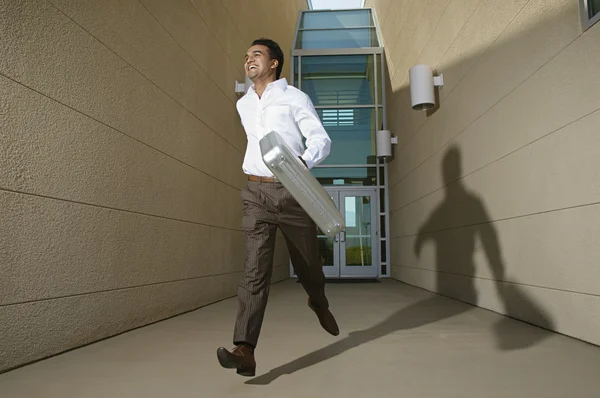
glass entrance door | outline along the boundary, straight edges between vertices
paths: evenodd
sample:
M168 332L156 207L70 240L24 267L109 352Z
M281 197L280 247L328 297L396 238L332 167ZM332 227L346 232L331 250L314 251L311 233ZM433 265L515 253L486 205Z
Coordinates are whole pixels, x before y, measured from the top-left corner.
M346 229L331 239L318 230L319 249L324 273L327 278L374 278L379 276L377 262L378 258L377 243L378 236L377 231L377 193L375 189L365 188L360 189L326 188L335 204L345 217ZM292 266L290 275L295 276Z
M339 248L340 238L340 234L336 235L335 237L331 238L322 233L322 231L317 227L318 232L319 250L324 273L326 278L340 278L340 253ZM326 189L328 193L330 193L332 199L338 209L340 209L340 202L339 191Z
M346 230L340 233L339 244L339 251L340 277L378 277L378 272L376 251L377 245L376 226L377 216L376 190L349 190L339 192L341 211L345 218Z

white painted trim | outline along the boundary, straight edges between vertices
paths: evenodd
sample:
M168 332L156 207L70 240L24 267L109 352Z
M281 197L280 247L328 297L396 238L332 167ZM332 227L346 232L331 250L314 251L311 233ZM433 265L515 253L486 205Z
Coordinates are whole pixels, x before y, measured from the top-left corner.
M362 55L379 54L383 54L383 47L365 47L363 48L351 48L317 49L296 49L291 52L293 56L332 55Z
M360 7L358 8L354 8L336 9L320 9L304 11L302 12L331 12L350 11L362 10L364 9Z
M376 27L374 26L354 26L350 27L344 27L324 28L299 28L299 31L324 31L343 30L349 30L364 29L362 30L369 29L373 29Z

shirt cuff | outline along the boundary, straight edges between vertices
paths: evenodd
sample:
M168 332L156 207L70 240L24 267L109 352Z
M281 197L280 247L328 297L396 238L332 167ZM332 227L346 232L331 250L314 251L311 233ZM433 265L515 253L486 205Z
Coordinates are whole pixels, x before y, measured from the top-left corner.
M313 167L314 163L309 159L308 159L306 155L303 155L302 158L306 164L306 165L309 170Z

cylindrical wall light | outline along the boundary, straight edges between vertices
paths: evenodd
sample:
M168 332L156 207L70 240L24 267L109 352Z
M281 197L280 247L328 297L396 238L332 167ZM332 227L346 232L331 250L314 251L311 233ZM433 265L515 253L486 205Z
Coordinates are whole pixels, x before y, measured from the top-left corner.
M379 130L376 134L376 151L377 157L383 158L387 158L392 156L392 144L397 144L397 137L392 137L390 130Z
M390 130L378 130L376 137L376 147L377 157L389 157L392 155L391 134Z
M248 76L245 76L245 80L244 83L240 83L237 81L235 81L234 88L234 92L238 94L245 94L253 84L252 80L249 79Z
M435 105L435 99L434 86L443 87L443 75L434 77L432 67L428 65L418 64L409 69L410 87L412 109L417 110L427 110L433 108Z

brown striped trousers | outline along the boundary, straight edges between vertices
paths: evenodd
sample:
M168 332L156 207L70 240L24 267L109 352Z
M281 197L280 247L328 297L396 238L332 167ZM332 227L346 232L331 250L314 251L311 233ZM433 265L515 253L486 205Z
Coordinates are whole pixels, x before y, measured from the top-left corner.
M238 289L238 311L234 332L234 344L246 343L256 348L263 320L270 288L277 228L279 227L285 238L294 270L300 281L315 307L328 308L329 304L324 291L325 280L318 248L317 228L315 223L281 183L277 182L262 182L248 181L248 185L240 192L244 209L242 223L242 228L245 233L245 271Z

